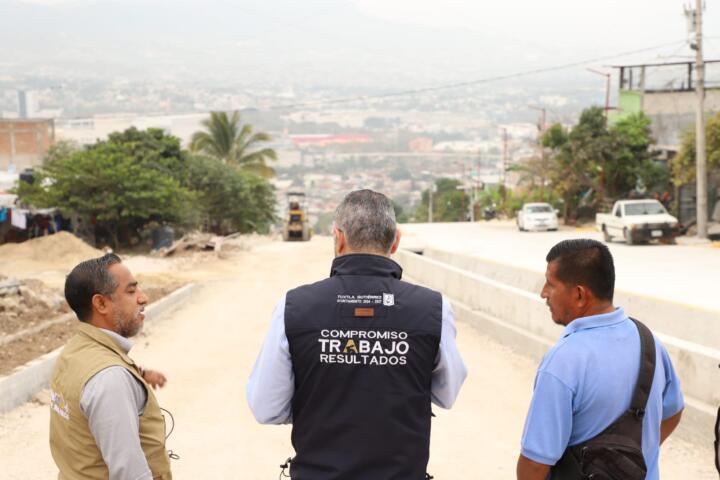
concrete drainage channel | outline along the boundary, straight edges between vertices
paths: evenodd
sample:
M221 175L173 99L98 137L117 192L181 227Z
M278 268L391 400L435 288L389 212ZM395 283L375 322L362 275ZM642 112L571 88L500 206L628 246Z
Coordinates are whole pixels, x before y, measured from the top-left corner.
M48 387L53 366L62 348L61 347L17 368L8 376L0 377L0 413L5 413L30 400L38 391ZM198 286L191 283L154 302L145 309L145 322L150 323L156 320L166 313L179 306L190 297Z
M412 280L443 292L452 303L458 320L475 326L481 331L514 350L539 361L544 354L558 339L561 331L550 319L547 308L538 294L545 280L542 273L502 264L476 257L433 249L425 249L421 255L407 250L398 251L397 259ZM616 291L616 304L624 307L628 314L641 320L651 328L667 348L681 381L686 401L686 407L679 432L686 439L704 443L714 441L713 428L717 406L720 402L720 391L717 387L719 378L720 351L712 346L720 337L720 313L636 295L629 292Z

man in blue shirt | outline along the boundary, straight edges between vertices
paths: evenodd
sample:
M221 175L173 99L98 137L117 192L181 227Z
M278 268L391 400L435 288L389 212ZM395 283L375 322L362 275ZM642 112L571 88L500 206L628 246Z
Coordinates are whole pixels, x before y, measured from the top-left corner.
M629 408L639 373L640 357L640 340L638 330L622 309L613 305L615 274L612 255L606 245L590 239L565 240L553 247L547 255L546 282L541 293L549 308L554 322L565 327L561 339L544 357L537 372L533 396L526 420L517 467L517 480L544 480L569 446L580 444L600 434ZM678 379L666 350L656 337L656 364L653 381L643 422L642 445L648 480L659 480L658 458L660 445L673 431L679 423L684 403Z

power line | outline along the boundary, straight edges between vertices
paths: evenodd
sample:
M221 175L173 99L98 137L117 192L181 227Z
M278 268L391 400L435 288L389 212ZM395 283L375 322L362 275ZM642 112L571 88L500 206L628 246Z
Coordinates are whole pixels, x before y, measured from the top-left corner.
M306 102L274 106L270 110L290 110L304 107L337 104L405 96L466 87L481 84L517 78L563 70L589 64L641 53L686 43L686 39L636 50L623 52L550 67L539 68L526 71L466 81L392 92L372 95L364 95Z

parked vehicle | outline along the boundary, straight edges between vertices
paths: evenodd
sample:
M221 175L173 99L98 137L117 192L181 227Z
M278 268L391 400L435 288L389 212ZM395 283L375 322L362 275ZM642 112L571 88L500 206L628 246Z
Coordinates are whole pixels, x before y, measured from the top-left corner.
M492 204L485 206L483 210L483 218L487 221L495 219L497 216L496 206L493 202Z
M629 245L645 242L652 240L658 240L672 243L679 232L679 223L676 217L669 214L665 208L659 201L652 199L642 200L620 200L615 203L611 213L601 213L596 216L596 228L603 233L605 242L610 242L613 238L620 237Z
M558 229L558 220L557 211L549 203L526 203L518 212L516 218L517 227L520 231L539 230L554 231Z

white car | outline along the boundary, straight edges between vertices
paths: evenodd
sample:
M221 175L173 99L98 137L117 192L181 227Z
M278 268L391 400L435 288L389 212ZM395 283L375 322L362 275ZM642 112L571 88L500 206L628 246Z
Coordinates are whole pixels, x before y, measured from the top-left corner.
M558 220L557 211L549 203L527 203L519 210L516 218L517 226L520 231L537 231L541 230L550 231L554 231L558 229Z

